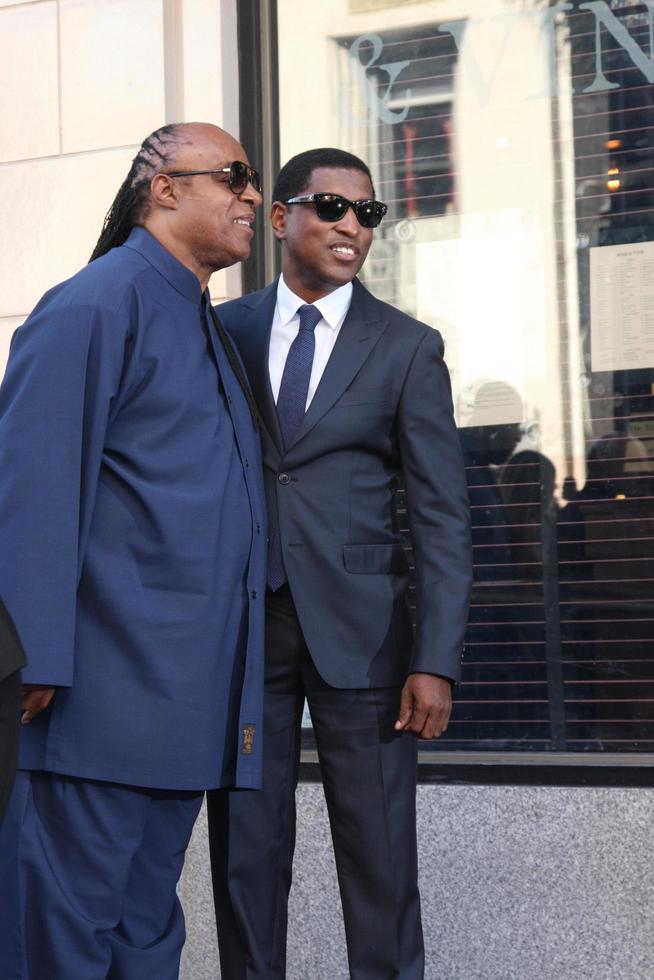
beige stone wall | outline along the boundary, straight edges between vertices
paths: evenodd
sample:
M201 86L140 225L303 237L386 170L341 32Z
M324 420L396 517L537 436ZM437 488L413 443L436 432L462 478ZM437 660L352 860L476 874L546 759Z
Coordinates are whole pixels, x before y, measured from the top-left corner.
M200 119L216 123L238 135L238 67L236 49L236 0L0 0L0 91L2 95L2 120L0 124L0 193L3 215L0 243L0 373L4 365L11 335L46 289L74 273L88 259L109 206L143 137L166 122ZM236 268L212 277L211 289L215 297L239 295L241 270Z

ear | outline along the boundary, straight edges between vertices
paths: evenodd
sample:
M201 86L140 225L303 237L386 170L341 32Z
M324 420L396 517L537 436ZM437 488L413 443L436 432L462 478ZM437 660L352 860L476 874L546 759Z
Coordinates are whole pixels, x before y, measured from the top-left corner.
M288 207L279 201L275 201L272 205L270 215L270 221L274 234L278 241L283 241L286 236L286 226L288 215Z
M151 200L159 206L168 209L177 209L179 202L179 189L176 185L176 181L165 174L159 173L152 178L150 185Z

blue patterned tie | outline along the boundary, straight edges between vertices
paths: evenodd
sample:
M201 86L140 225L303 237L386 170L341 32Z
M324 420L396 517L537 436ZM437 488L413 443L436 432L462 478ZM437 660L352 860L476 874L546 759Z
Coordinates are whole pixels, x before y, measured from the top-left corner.
M321 317L320 311L312 305L304 305L299 308L300 324L298 333L289 349L282 377L277 403L277 412L285 450L291 446L304 418L315 348L315 328ZM274 591L286 582L287 577L284 567L278 521L270 530L270 541L268 559L268 586Z

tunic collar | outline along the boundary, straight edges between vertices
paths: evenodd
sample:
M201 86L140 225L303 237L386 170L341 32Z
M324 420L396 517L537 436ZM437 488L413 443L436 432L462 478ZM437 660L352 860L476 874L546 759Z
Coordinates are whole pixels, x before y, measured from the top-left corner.
M132 230L124 245L138 252L168 281L173 288L188 300L199 306L202 298L202 291L198 278L177 259L149 232L141 226L135 226Z

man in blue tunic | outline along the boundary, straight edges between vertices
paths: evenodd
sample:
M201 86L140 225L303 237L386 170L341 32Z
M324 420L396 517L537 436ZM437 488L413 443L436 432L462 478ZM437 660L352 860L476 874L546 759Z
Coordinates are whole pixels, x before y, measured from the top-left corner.
M260 785L265 531L257 416L237 356L210 306L207 285L212 272L248 257L255 209L261 202L259 177L236 140L213 125L182 124L163 127L145 140L109 213L89 266L48 292L15 336L0 396L0 590L26 655L19 773L0 837L0 976L41 980L176 978L184 935L183 916L175 890L204 789L225 786L256 788Z

